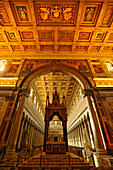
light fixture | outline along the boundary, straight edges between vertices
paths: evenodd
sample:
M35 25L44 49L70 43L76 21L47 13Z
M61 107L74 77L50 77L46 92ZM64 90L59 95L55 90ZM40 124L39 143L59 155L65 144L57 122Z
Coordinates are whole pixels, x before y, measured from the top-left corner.
M3 71L5 67L7 61L5 60L1 60L0 63L0 71Z

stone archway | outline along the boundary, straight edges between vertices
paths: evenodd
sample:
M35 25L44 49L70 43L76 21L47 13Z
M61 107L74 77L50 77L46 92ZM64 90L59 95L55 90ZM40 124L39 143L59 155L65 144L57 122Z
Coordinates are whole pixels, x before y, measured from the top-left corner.
M9 148L9 150L13 150L13 151L15 150L15 146L17 139L19 131L20 124L22 116L24 105L26 97L26 93L30 90L28 90L31 82L35 79L35 77L39 76L47 72L54 71L58 71L70 74L73 77L80 83L83 89L91 90L90 89L92 88L92 84L91 83L86 76L85 76L77 70L71 66L70 66L63 64L53 64L49 65L46 65L38 67L29 73L23 80L19 86L20 103L20 105L19 105L15 121L14 127L12 132L12 136L13 136L10 141L9 144L8 150ZM15 137L15 133L17 134ZM18 130L17 128L18 125ZM13 144L13 148L12 146Z

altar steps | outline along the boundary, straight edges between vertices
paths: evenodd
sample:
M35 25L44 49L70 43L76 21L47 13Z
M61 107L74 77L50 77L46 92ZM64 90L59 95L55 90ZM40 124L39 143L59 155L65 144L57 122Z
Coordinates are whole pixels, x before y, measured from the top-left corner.
M19 165L18 169L21 170L35 170L33 169L41 170L39 169L44 170L65 170L69 169L74 170L76 169L81 170L88 170L92 168L93 166L94 165L90 165L90 163L86 161L82 158L81 158L78 156L72 153L68 153L68 154L39 154L31 158L24 162L20 165Z

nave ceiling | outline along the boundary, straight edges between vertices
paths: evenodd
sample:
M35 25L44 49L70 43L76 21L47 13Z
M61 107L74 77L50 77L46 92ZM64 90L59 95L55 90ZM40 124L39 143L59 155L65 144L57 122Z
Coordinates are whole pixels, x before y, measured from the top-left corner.
M73 112L75 108L74 107L75 102L76 94L80 93L82 89L80 84L79 84L77 80L67 73L64 73L59 71L53 72L51 70L51 72L43 74L43 75L36 77L32 83L32 87L34 87L37 92L40 99L41 103L43 107L42 111L43 110L45 110L46 104L46 98L48 94L49 96L49 100L51 104L52 102L52 98L54 93L56 88L59 95L60 101L61 104L64 95L66 99L66 104L68 115L68 119L71 115L71 112ZM43 118L43 115L42 116Z

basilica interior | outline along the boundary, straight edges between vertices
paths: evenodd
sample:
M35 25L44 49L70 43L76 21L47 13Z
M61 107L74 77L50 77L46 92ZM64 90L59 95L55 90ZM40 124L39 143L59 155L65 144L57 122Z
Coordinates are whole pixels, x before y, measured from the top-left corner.
M106 169L112 169L113 163L113 43L113 0L22 0L1 0L0 3L0 169L5 170L9 169L52 170L84 170L101 168Z

